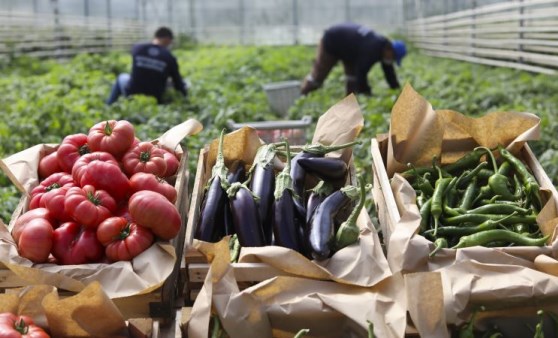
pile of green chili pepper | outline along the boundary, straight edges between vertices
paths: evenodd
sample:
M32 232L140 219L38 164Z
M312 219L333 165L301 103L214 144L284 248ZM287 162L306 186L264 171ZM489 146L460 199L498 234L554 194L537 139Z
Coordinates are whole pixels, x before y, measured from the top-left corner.
M441 248L461 248L479 245L484 246L543 246L549 237L543 236L536 222L536 217L542 207L540 188L535 178L524 163L501 146L496 149L481 147L476 148L452 164L440 166L434 157L432 166L416 168L409 164L410 169L401 174L411 183L417 194L416 200L421 216L419 233L435 243L435 249L430 256L434 256Z
M484 330L476 330L475 323L478 312L485 311L485 307L481 306L473 311L471 316L468 321L461 325L453 335L452 333L452 337L467 338L473 338L477 337L488 338L501 338L505 337L501 332L500 328L495 325ZM528 330L533 333L533 338L545 338L544 327L545 317L549 318L548 322L554 325L551 329L546 330L555 334L558 332L558 316L552 312L540 310L536 311L537 322L534 328L528 325L527 326Z

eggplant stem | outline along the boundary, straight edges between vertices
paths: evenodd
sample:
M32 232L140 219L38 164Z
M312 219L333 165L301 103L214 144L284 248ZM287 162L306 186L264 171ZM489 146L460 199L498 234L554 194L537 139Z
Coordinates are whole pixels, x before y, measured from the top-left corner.
M221 185L224 190L228 189L230 185L227 180L228 170L225 164L223 152L223 146L224 134L225 128L221 132L219 140L218 150L216 158L216 162L212 169L212 178L219 175Z
M318 155L324 155L330 152L336 151L339 150L344 149L357 144L361 144L361 141L355 141L347 143L338 145L333 145L327 146L317 143L319 144L315 144L305 145L303 148L303 152L310 153Z
M365 183L364 175L360 175L359 178L360 193L360 197L358 205L354 208L346 221L342 223L338 230L336 234L336 243L337 251L347 246L351 245L357 241L360 231L356 223L359 215L364 206L366 197L366 193L367 187Z
M285 141L286 147L287 159L287 163L281 172L277 175L276 179L274 195L275 199L278 200L280 199L285 189L291 190L292 196L296 195L294 191L293 181L290 174L291 168L291 157L289 144ZM297 198L299 197L294 197Z

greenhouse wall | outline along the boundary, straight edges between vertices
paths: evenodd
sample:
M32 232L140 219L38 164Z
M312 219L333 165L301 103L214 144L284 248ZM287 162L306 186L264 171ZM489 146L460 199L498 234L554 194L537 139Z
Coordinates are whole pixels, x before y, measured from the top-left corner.
M447 0L443 1L425 0L404 0L403 10L406 21L406 34L411 41L427 55L449 58L489 65L514 68L534 72L550 74L558 74L558 0L525 0L503 1L472 0L468 1Z
M128 48L136 41L150 38L156 28L161 25L171 26L181 39L187 36L201 43L212 44L246 44L271 45L316 44L325 28L336 23L351 21L361 23L384 34L401 32L403 25L403 0L331 0L327 1L315 0L162 0L0 0L0 56L6 57L23 54L42 57L55 56L70 56L79 52L92 52Z

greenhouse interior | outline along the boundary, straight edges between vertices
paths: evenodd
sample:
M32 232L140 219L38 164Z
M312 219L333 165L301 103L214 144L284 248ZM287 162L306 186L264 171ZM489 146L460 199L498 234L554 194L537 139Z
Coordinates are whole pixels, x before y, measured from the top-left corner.
M389 337L558 337L558 138L558 0L0 0L0 337L215 337Z

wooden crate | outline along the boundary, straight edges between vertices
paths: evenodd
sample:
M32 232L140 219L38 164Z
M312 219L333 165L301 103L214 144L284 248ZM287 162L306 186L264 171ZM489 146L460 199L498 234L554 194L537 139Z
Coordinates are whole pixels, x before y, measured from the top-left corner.
M178 235L169 242L175 247L176 261L172 271L162 286L150 293L112 299L122 313L125 319L134 318L147 318L158 319L158 323L164 323L173 320L177 309L181 308L184 302L185 264L183 259L186 236L186 228L190 198L188 191L189 174L188 165L188 151L184 149L175 180L174 185L177 190L177 199L175 204L183 221ZM29 282L20 278L0 263L0 293L12 288L27 286ZM12 216L9 227L11 229L16 219L27 210L28 202L28 197L23 196ZM59 290L61 297L74 295L69 291Z
M386 171L387 143L387 139L381 142L374 138L371 142L372 163L373 175L373 195L379 221L383 235L385 247L388 248L390 235L394 232L397 224L400 220L401 216L396 203L395 197L391 189L389 178ZM555 198L558 202L558 193L552 182L538 161L527 143L525 143L520 153L520 157L532 171L540 186L548 187Z
M209 270L209 264L203 255L192 246L193 241L196 228L199 217L200 208L204 195L204 187L211 175L211 171L205 172L207 157L210 148L207 146L200 151L194 185L192 193L186 236L186 249L184 255L187 273L186 294L186 301L192 303L195 299L201 288ZM232 263L236 279L239 283L239 287L243 289L257 283L276 276L286 276L291 275L264 263ZM354 183L355 179L355 169L352 158L349 162L348 184ZM300 151L300 147L293 146L291 149Z

